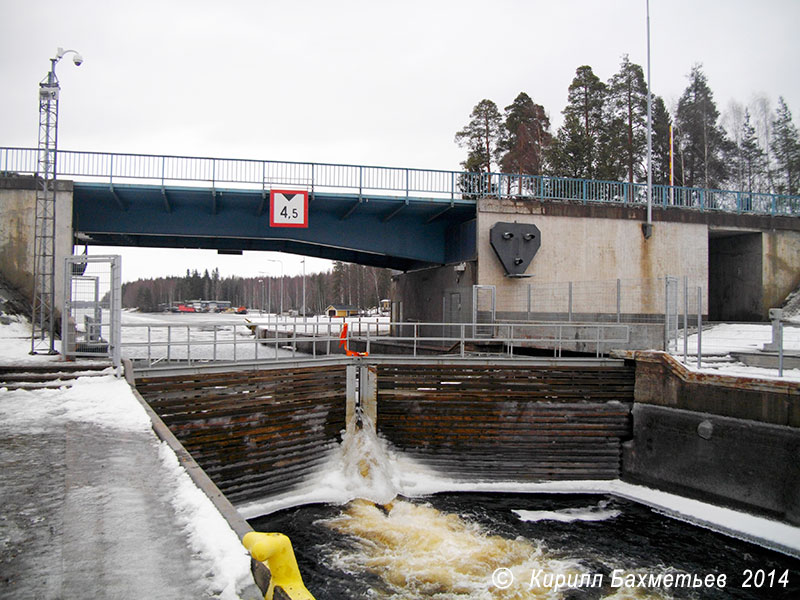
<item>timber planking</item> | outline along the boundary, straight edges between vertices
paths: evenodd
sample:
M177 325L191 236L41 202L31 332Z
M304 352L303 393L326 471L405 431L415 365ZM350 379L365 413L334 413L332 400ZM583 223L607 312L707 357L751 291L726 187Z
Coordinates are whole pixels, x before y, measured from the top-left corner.
M377 403L379 432L398 448L434 468L451 476L469 479L529 481L575 479L606 479L619 477L621 462L621 442L631 437L631 408L634 390L634 369L629 366L569 367L547 366L507 366L379 365Z
M322 464L329 449L337 444L345 422L346 367L336 366L195 374L137 379L135 387L229 500L235 503L263 497L289 490Z

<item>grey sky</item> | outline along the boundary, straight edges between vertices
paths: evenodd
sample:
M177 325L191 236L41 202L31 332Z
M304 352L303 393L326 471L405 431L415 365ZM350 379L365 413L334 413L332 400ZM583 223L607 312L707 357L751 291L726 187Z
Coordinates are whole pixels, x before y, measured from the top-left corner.
M465 153L453 143L453 134L467 122L472 107L483 98L493 99L502 110L522 90L547 109L555 126L560 123L569 84L577 67L586 63L605 81L617 70L622 54L646 66L645 0L414 1L396 2L234 0L227 2L196 0L140 0L128 3L88 0L27 2L0 0L0 146L36 146L38 87L58 46L80 50L86 62L77 70L66 58L57 68L62 87L59 144L64 149L196 155L457 169ZM721 112L732 99L747 105L757 93L768 96L774 106L781 94L800 123L800 80L798 76L800 0L651 0L652 89L670 105L680 97L693 64L702 63ZM148 261L148 252L123 252L125 279L219 265L224 274L276 271L276 264L264 267L261 254L218 258L214 253L160 252L158 262ZM287 273L297 269L298 261L284 256ZM326 262L309 259L309 271L324 267Z

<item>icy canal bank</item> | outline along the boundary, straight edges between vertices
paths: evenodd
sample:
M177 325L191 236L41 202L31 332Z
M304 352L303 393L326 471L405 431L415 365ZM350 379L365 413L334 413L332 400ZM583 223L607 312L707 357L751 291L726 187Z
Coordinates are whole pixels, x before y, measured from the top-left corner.
M142 598L159 599L192 598L247 599L259 597L250 573L250 559L235 534L205 495L192 483L172 450L152 433L150 420L126 382L107 371L39 389L0 389L0 506L0 597L9 599L38 598ZM52 362L50 357L28 357L29 331L25 323L15 322L0 327L0 363L20 365Z

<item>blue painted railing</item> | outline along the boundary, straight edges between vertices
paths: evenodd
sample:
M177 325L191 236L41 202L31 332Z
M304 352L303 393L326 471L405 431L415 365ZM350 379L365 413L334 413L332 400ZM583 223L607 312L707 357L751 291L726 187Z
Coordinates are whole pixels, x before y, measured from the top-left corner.
M312 192L343 192L359 195L387 195L430 199L435 201L472 202L477 198L487 196L510 198L641 205L647 202L646 184L529 175L470 173L453 171L338 164L89 152L59 150L57 158L57 176L112 184L137 181L164 186L168 184L220 186L266 191L281 186L301 187ZM732 212L777 215L800 215L800 196L740 191L653 185L653 206L676 207ZM0 147L0 172L26 174L35 174L37 167L37 149Z

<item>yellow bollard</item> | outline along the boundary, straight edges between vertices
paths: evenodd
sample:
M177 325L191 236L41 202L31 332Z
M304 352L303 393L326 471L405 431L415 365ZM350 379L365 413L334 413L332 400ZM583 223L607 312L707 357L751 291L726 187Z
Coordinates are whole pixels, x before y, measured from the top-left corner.
M314 600L313 596L305 587L296 561L291 542L287 536L279 533L248 532L241 541L254 559L260 562L266 562L272 576L269 589L265 596L265 600L273 600L274 587L281 587L292 600Z

